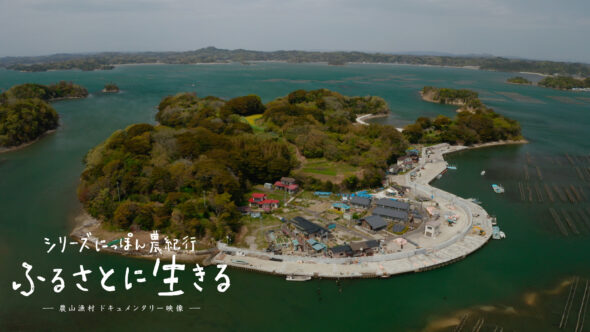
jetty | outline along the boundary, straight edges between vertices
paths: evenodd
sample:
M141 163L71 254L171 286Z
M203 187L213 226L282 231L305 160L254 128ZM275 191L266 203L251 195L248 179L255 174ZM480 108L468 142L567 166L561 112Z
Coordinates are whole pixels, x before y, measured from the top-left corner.
M219 253L212 258L212 264L226 264L235 268L285 276L308 276L312 278L382 278L400 274L425 271L444 266L463 259L483 246L491 238L493 218L479 205L469 200L452 194L431 186L430 182L447 170L448 165L442 156L469 148L464 146L454 146L444 143L429 147L429 156L423 149L420 161L412 171L403 175L391 176L396 182L413 190L413 194L428 197L441 206L452 206L461 217L453 227L447 227L435 238L426 237L422 234L414 234L414 237L407 236L416 245L401 251L387 254L377 253L372 256L334 258L293 255L281 255L263 251L234 247L218 242ZM234 262L238 256L241 263ZM474 232L475 228L484 232Z

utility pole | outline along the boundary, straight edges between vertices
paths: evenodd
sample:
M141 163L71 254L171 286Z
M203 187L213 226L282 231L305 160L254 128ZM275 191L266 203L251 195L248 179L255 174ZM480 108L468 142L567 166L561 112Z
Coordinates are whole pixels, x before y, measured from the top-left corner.
M119 180L117 180L117 186L118 200L120 203L120 193L119 184Z

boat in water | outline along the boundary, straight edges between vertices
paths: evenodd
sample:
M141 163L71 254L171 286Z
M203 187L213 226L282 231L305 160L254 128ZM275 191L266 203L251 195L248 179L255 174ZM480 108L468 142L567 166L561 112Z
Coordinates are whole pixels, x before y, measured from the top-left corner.
M483 203L476 198L468 198L468 200L476 204L481 205L479 204Z
M457 170L457 166L453 165L449 165L448 164L447 169L452 170Z
M307 281L312 279L312 277L311 276L297 275L288 275L286 278L287 281Z
M504 232L500 230L499 226L493 226L492 229L492 238L498 240L498 239L502 239L506 238L506 236Z
M499 193L504 193L504 187L500 186L502 185L492 184L492 187L495 192L501 194Z
M483 169L480 174L482 176L484 176L486 173L485 169L484 171Z

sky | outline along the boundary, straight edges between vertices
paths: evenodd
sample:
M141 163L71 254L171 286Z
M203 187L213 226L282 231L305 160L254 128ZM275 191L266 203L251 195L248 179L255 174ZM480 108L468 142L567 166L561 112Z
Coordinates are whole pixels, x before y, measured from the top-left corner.
M356 51L398 53L431 51L458 54L488 54L536 59L590 62L590 0L313 0L0 0L0 56L28 56L61 53L79 53L109 51L185 51L211 46L228 49L240 48L265 51L284 50Z

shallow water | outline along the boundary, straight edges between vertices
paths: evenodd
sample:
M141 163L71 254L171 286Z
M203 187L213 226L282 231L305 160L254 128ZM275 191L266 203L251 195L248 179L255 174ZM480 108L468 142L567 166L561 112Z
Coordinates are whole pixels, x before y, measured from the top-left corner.
M204 330L388 330L401 331L422 329L429 323L464 308L513 302L522 298L525 292L552 287L561 279L574 275L590 277L590 228L578 212L590 206L587 198L575 203L564 202L553 192L555 202L551 202L542 185L556 185L561 191L573 184L590 196L590 175L583 169L590 166L588 133L590 126L590 93L561 91L503 83L512 74L461 69L391 65L351 65L336 67L317 64L297 64L265 63L249 65L159 65L119 66L115 70L93 72L61 71L42 73L23 73L0 70L0 90L24 82L49 83L61 80L73 81L88 88L92 95L87 99L54 103L62 119L58 131L26 149L0 155L0 265L0 330L50 330L109 329L131 325L137 329L190 328ZM59 236L67 235L80 208L75 194L84 154L116 130L138 122L154 123L155 106L163 96L184 91L196 91L200 96L215 95L226 98L253 93L268 101L296 89L328 88L347 95L377 95L386 99L393 111L389 118L371 120L401 126L420 116L453 115L456 107L422 102L418 92L425 84L479 90L484 102L497 111L522 122L524 136L531 142L527 145L498 147L462 152L448 158L459 167L436 182L436 186L465 197L477 197L491 214L495 215L508 237L502 241L493 241L463 261L437 270L385 279L341 281L340 286L331 280L316 280L304 283L289 283L278 277L234 270L228 272L233 284L227 293L218 293L212 280L217 269L208 267L203 294L195 291L190 271L182 273L180 286L186 294L175 298L158 297L156 292L166 290L162 280L163 273L127 291L123 288L124 267L151 271L153 262L88 252L79 254L73 245L64 252L45 253L44 236L56 242ZM33 273L51 278L53 268L63 268L67 288L56 295L48 283L36 282L36 292L27 299L11 289L12 280L26 285L21 264L24 260L33 265ZM125 309L128 305L184 305L185 312L129 312L61 313L43 308L62 305L111 305ZM564 209L580 234L562 235L548 211L551 206L561 213ZM116 293L106 293L100 287L99 265L107 269L115 268ZM87 294L77 290L72 273L78 272L80 263L94 271L89 277ZM115 82L123 90L119 95L99 93L106 82ZM533 201L521 197L519 183L531 185ZM504 185L507 194L497 195L491 189L492 182ZM543 202L539 201L534 185L541 186ZM543 181L538 177L536 166L541 170ZM478 174L483 168L488 173L483 177ZM546 330L556 329L555 325L547 324ZM530 178L525 180L525 164ZM575 167L579 167L583 178L578 175Z

